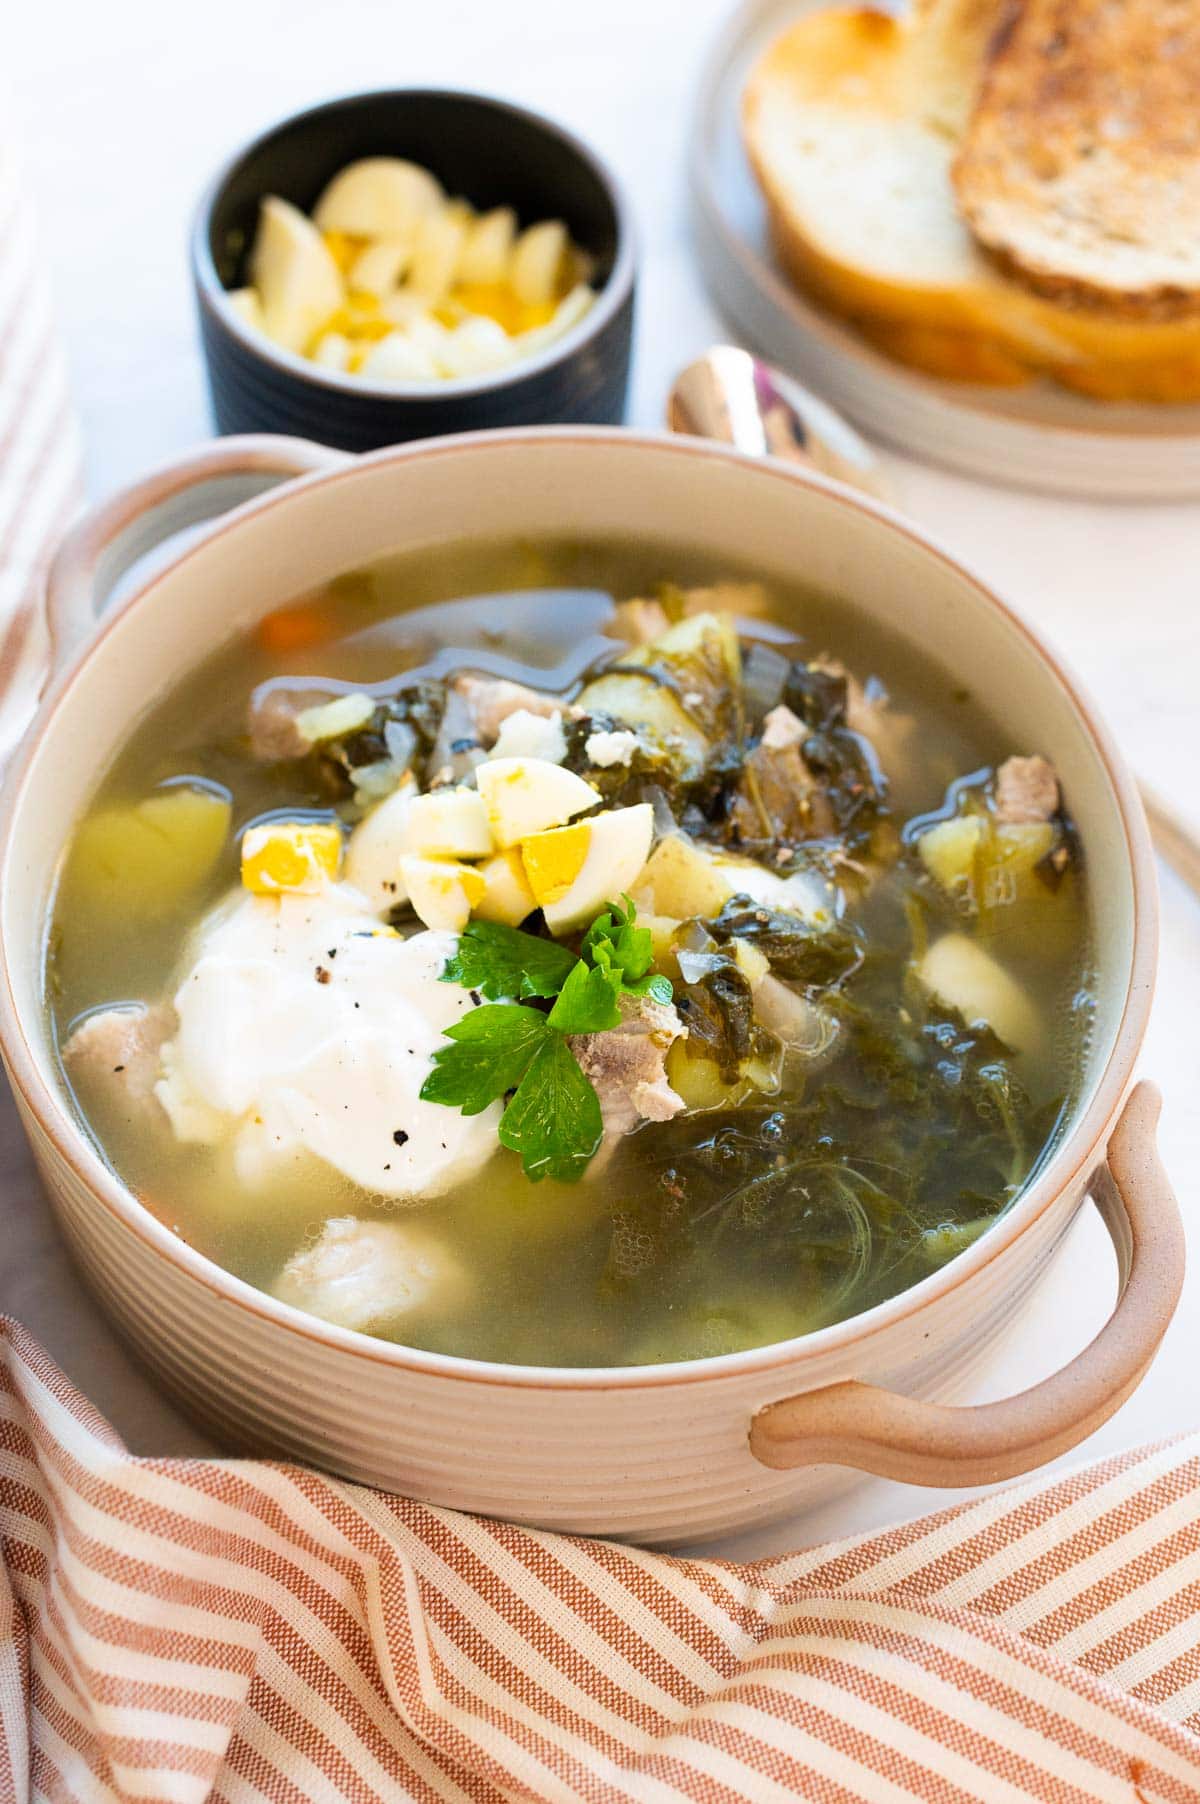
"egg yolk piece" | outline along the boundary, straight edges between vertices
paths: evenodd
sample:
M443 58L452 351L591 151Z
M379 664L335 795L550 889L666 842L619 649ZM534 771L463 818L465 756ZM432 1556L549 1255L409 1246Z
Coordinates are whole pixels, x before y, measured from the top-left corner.
M284 894L317 894L328 882L337 879L342 860L342 834L333 823L294 821L270 823L249 829L243 836L241 851L241 870L243 886L253 894L262 896Z
M583 822L532 835L522 843L521 854L528 883L537 904L543 908L559 901L572 886L585 864L592 839L591 823Z

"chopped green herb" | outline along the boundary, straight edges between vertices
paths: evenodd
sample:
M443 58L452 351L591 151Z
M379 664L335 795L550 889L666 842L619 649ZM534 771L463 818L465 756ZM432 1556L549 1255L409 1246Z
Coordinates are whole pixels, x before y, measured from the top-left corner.
M503 999L549 998L559 993L577 962L577 955L561 944L500 924L473 920L461 933L457 948L442 973L442 980L477 990L494 1002Z
M519 1085L533 1055L550 1030L545 1016L536 1010L511 1003L480 1007L445 1031L452 1044L435 1052L433 1069L420 1090L421 1099L457 1107L467 1116L480 1113L491 1103Z
M576 1182L599 1147L604 1130L598 1095L562 1035L549 1029L502 1118L498 1132L501 1143L520 1154L526 1175L534 1182L548 1176L561 1182Z
M613 903L593 922L582 941L582 956L587 962L619 978L619 988L633 995L645 995L665 1005L672 1000L672 984L667 977L650 972L653 944L650 930L636 926L636 908L629 895L623 895L624 909Z
M534 1182L548 1175L566 1183L577 1180L598 1148L604 1131L599 1099L568 1043L568 1037L610 1031L621 1026L620 995L630 993L669 1004L673 991L669 980L649 972L653 944L648 930L635 927L636 909L627 896L624 909L611 902L584 935L582 958L559 944L508 927L472 922L464 931L441 977L493 998L447 1030L448 1044L434 1053L433 1068L421 1089L421 1098L477 1115L493 1101L509 1097L497 1134L502 1144L521 1154L525 1173ZM553 998L553 1006L546 1012L532 1000Z
M620 991L619 974L585 964L581 959L571 972L547 1018L552 1027L565 1034L584 1034L610 1030L621 1025L621 1014L618 1002Z

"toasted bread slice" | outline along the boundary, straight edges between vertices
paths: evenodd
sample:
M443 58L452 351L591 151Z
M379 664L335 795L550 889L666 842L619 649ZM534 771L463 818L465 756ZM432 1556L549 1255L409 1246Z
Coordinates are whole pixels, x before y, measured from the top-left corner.
M952 172L960 208L976 239L1001 259L1004 267L1039 293L1135 320L1173 319L1200 314L1200 4L1191 0L1010 0L985 57L982 84Z
M979 383L1014 385L1043 372L1082 392L1116 398L1188 401L1200 398L1200 322L1189 319L1146 322L1053 302L1006 275L978 245L958 209L951 173L1005 0L927 0L902 18L871 7L828 8L806 14L767 50L751 74L743 99L743 139L766 200L776 254L798 285L853 322L891 355L938 375Z
M786 236L785 250L836 289L844 287L847 302L923 324L934 306L945 323L972 328L995 278L957 214L948 174L982 63L986 37L952 29L964 12L951 0L902 19L871 7L831 8L806 15L773 45L751 75L743 103L744 132L751 160Z

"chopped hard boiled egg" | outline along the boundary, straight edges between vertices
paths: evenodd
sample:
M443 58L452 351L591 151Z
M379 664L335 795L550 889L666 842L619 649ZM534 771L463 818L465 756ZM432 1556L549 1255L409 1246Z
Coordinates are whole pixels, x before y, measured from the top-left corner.
M497 285L505 283L517 231L517 216L512 208L499 207L479 216L472 222L465 240L459 262L458 277L462 284Z
M570 329L596 298L587 278L590 261L560 220L537 221L520 232L514 209L500 206L480 215L463 199L449 198L432 173L400 158L371 157L349 164L327 185L310 217L277 196L265 197L249 262L249 285L230 293L230 304L243 322L326 369L380 383L430 383L480 376L535 355Z
M450 290L467 233L466 225L446 208L439 212L427 214L418 223L413 242L412 260L408 280L412 291L425 299L432 306L441 302Z
M607 901L631 889L647 863L653 838L653 807L647 803L605 812L581 822L528 836L521 844L522 857L530 887L553 934L571 931L602 911Z
M388 912L407 898L400 872L400 860L409 847L407 833L410 810L417 795L417 785L410 774L406 774L398 788L375 807L352 831L346 851L345 879L366 898L372 908L379 912Z
M515 342L494 320L478 316L465 319L446 334L438 360L440 374L452 378L481 374L504 367L516 358Z
M355 692L339 696L329 702L303 710L296 717L296 729L302 738L315 744L357 732L373 718L376 705L372 697L362 692Z
M312 360L321 367L343 372L348 370L354 354L354 345L343 333L328 331L319 338L312 351Z
M518 239L512 258L509 280L518 300L527 305L545 304L553 300L559 290L561 273L569 248L567 233L562 221L545 221L527 228Z
M486 892L485 880L474 867L453 859L443 859L407 854L400 859L400 876L414 911L426 927L456 933L465 927L473 909L483 900Z
M241 842L241 873L244 887L255 895L316 894L338 876L342 855L341 830L332 823L305 821L276 821L248 829Z
M395 330L372 345L359 366L359 373L374 379L401 382L437 380L438 370L432 347L413 334Z
M548 716L536 714L525 708L520 708L504 717L494 746L488 754L489 759L527 757L560 765L566 755L567 747L561 710Z
M245 287L229 293L227 297L230 307L242 322L260 332L266 332L266 324L261 301L257 290L252 287Z
M496 854L476 868L485 886L483 896L474 906L473 912L479 919L514 927L518 927L539 904L530 886L520 848L510 848Z
M372 157L358 160L342 169L325 187L314 208L313 222L320 233L335 232L358 238L409 239L420 218L438 212L446 199L440 183L428 170L407 160L391 157Z
M487 810L483 798L476 790L463 787L447 787L413 798L407 817L406 850L428 857L474 859L488 856L494 849Z
M271 195L262 202L259 226L250 262L251 281L258 296L266 335L285 349L303 353L342 303L344 290L341 273L321 234L306 215L289 203Z
M369 243L357 256L347 272L347 284L351 292L370 294L381 297L388 294L396 287L412 260L413 248L411 240L406 238L378 238Z
M521 856L529 885L539 906L556 903L571 888L586 861L592 838L591 823L585 821L529 835L521 844Z
M497 845L502 849L519 843L531 835L559 826L602 801L600 793L580 777L547 760L533 757L487 759L476 768L476 781L486 809L488 823Z

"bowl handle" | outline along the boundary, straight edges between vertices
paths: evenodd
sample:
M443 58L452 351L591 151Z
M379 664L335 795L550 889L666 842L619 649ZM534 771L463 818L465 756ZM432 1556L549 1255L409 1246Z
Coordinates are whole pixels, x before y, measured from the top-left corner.
M309 441L273 435L248 435L214 440L154 471L88 512L69 530L50 565L43 594L30 596L10 619L0 642L0 765L4 762L28 726L44 688L91 630L118 582L135 563L176 534L197 527L295 477L335 468L350 460L347 455Z
M148 474L85 514L65 538L51 563L46 586L46 614L51 646L51 670L57 670L89 632L123 576L135 563L178 533L202 525L298 476L331 469L351 461L348 455L309 441L273 435L242 435L213 440Z
M1148 1368L1178 1303L1186 1254L1179 1208L1154 1144L1161 1099L1156 1088L1144 1082L1134 1089L1109 1140L1105 1161L1092 1178L1091 1191L1114 1241L1122 1285L1112 1316L1092 1342L1062 1370L1028 1390L1006 1400L970 1407L949 1407L921 1401L862 1382L844 1382L772 1403L756 1413L750 1432L750 1451L764 1465L782 1470L828 1462L923 1486L963 1486L989 1483L1027 1473L1071 1449L1102 1425L1133 1392Z

